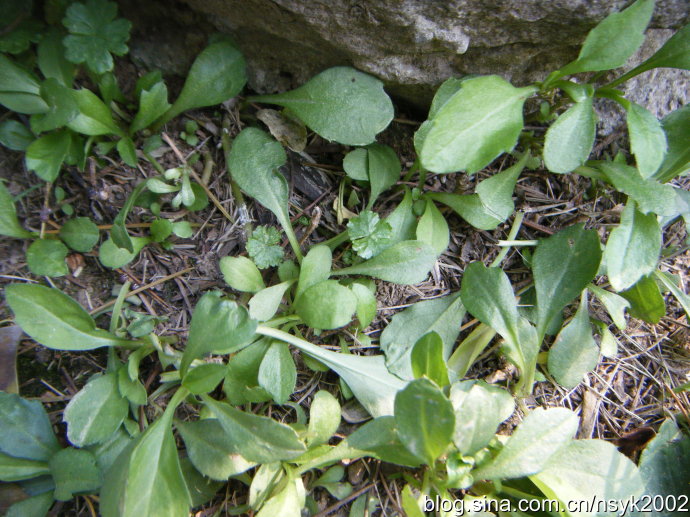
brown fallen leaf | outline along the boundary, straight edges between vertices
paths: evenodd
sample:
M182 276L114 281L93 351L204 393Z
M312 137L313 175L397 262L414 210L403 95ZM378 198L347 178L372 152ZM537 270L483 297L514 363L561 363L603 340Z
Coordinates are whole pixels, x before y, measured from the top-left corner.
M274 138L294 151L299 153L305 150L307 141L306 137L307 133L304 124L294 118L288 116L285 112L281 112L271 109L262 109L257 111L257 118L265 124Z
M18 393L18 388L16 364L16 353L23 331L19 326L15 325L0 328L0 391L4 391L10 393Z
M637 453L642 450L651 439L655 437L656 434L651 427L640 427L624 434L624 435L614 441L620 452L633 459L634 459Z

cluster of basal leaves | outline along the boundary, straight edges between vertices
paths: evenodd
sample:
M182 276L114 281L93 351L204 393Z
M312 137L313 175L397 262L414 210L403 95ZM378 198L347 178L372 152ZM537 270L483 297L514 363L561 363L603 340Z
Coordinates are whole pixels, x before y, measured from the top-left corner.
M534 86L516 88L496 75L450 79L439 88L428 118L415 135L420 180L418 189L403 188L400 204L384 219L372 210L376 197L399 180L402 166L394 152L374 139L393 119L393 106L378 80L347 67L328 69L294 91L250 99L283 107L292 125L302 124L324 138L354 147L344 158L344 176L336 206L341 216L351 218L345 231L303 253L288 214L288 184L279 169L286 161L286 149L268 133L252 126L239 133L225 155L231 182L273 213L289 241L295 260L285 259L278 228L257 227L246 246L249 256L223 257L219 266L235 297L216 291L205 293L196 305L184 349L175 349L172 338L151 333L153 325L133 324L125 308L126 285L113 307L109 331L99 329L90 315L61 291L35 284L9 284L4 293L18 325L37 342L56 350L109 349L108 366L71 399L63 414L70 446L60 447L41 404L0 392L0 480L17 484L27 497L10 508L9 515L43 515L54 500L98 492L102 516L187 515L190 508L211 499L223 481L233 478L248 485L248 498L232 512L254 511L261 517L317 512L313 489L323 488L340 500L353 493L340 461L367 456L403 466L423 468L420 477L407 476L401 504L409 516L420 516L423 497L452 498L461 488L466 502L477 501L478 510L466 515L495 515L481 509L481 501L559 500L624 499L632 495L686 495L690 440L670 418L636 464L605 440L575 440L579 417L565 408L527 410L511 437L495 433L537 382L555 382L567 388L575 387L603 356L616 355L616 341L607 324L589 317L589 298L597 297L617 327L625 328L625 313L656 323L665 311L663 293L670 290L690 313L690 302L673 277L658 271L663 227L680 216L688 217L688 195L667 182L688 171L690 110L681 108L660 122L644 109L627 101L615 87L627 78L655 67L690 68L690 27L681 28L651 59L609 84L574 80L573 75L617 68L640 46L653 9L652 0L639 0L623 11L611 15L590 32L577 59ZM460 292L420 302L395 315L379 337L380 355L358 355L342 337L338 353L305 340L326 330L348 327L362 346L371 342L361 331L371 323L377 310L373 279L410 285L424 280L449 242L447 223L438 205L446 205L479 230L493 229L513 215L512 192L522 169L542 161L552 173L586 175L604 191L610 187L628 200L605 246L596 231L577 224L537 242L524 261L532 272L532 286L520 292L520 306L507 275L499 268L507 247L489 267L477 262L465 269ZM373 418L341 441L332 439L341 424L341 402L327 390L314 392L307 412L291 399L297 380L294 352L314 371L335 371L343 398L355 397ZM633 162L622 155L607 161L588 161L595 135L594 98L611 97L626 108ZM471 196L423 191L426 173L477 172L505 152L516 152L516 164L480 182ZM468 370L497 334L503 355L518 368L519 382L506 386L465 379ZM523 105L529 97L543 102L534 118L550 125L543 140L524 132ZM159 388L149 394L140 380L140 363L152 354L164 369ZM345 210L345 194L354 182L371 193L358 215ZM347 268L334 267L333 250L350 242L352 251ZM244 69L234 65L213 83L243 84ZM376 507L363 495L354 499L351 516L369 515ZM294 409L290 423L266 415L272 403ZM70 142L91 119L80 113L67 124ZM177 103L146 118L143 127L182 111ZM481 323L456 346L466 313ZM217 70L230 47L217 42L209 72ZM124 214L112 244L125 247ZM159 82L142 92L142 100L166 88ZM181 403L194 418L177 419L174 412ZM515 241L522 218L518 213L508 238ZM40 105L42 87L24 94ZM3 202L3 224L17 219ZM503 502L499 515L526 515L506 508ZM95 97L77 89L74 99ZM540 515L569 515L565 509ZM514 150L523 135L521 155ZM575 315L564 323L564 310Z

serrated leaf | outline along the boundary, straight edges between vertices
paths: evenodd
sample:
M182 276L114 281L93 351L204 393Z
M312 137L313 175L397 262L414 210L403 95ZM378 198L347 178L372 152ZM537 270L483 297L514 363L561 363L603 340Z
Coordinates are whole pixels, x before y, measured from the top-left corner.
M33 235L24 229L20 224L17 217L13 198L4 183L0 180L0 235L17 238L29 238Z
M558 383L568 389L572 389L583 381L584 376L595 368L599 357L599 349L592 335L586 294L583 294L580 305L573 319L559 333L549 352L548 359L548 369Z
M451 403L438 386L429 380L423 378L412 381L395 396L395 420L399 436L405 447L418 458L424 460L426 464L431 465L442 455L452 439L455 426L455 414Z
M149 88L142 90L139 96L139 109L129 128L129 134L132 135L137 132L148 127L165 113L171 106L168 102L168 93L165 83L161 81L156 83Z
M65 46L67 59L76 64L84 63L95 73L102 74L113 69L114 62L111 53L120 56L129 52L126 42L129 38L130 22L121 18L115 19L117 14L117 3L100 0L88 0L84 3L73 3L67 9L63 23L70 33L63 41Z
M345 145L366 145L373 142L377 133L386 128L393 118L394 112L392 102L383 89L383 84L378 79L348 67L333 67L315 76L302 86L294 90L282 94L253 97L255 101L281 105L299 117L308 127L327 140L333 140Z
M287 344L279 341L274 341L270 345L261 362L258 373L258 379L259 385L272 395L274 401L278 404L284 404L288 402L295 388L297 377L297 372L295 364Z
M463 81L460 89L443 105L432 119L426 135L417 151L423 167L433 172L443 173L465 170L471 174L486 166L502 153L512 150L523 127L522 107L527 97L536 91L535 87L516 88L499 76L494 75L471 78Z
M246 247L248 253L258 268L263 269L270 267L278 266L282 261L284 255L284 251L280 244L281 236L276 228L268 226L258 226L252 233L247 242Z
M390 246L392 234L392 229L389 223L384 220L382 221L377 214L369 210L365 210L356 217L352 218L347 225L348 236L352 242L353 248L359 256L365 259L371 258Z
M357 307L357 299L351 290L334 280L325 280L311 286L303 291L296 299L294 305L295 312L309 327L320 329L334 329L349 324Z
M86 253L92 250L97 243L100 235L98 228L93 221L85 217L77 217L66 222L62 227L59 234L61 239L72 249L79 252Z
M620 224L611 231L603 256L609 280L614 290L619 291L624 290L632 286L642 277L651 274L656 268L661 251L662 241L661 228L654 214L644 215L637 210L634 201L629 201L622 213Z
M69 501L78 493L97 491L101 484L101 474L96 464L95 457L89 451L70 447L57 452L50 460L50 468L55 484L54 498L59 501Z
M118 386L118 376L114 372L92 378L70 401L65 410L63 418L68 427L67 435L71 443L79 447L101 443L108 439L117 429L128 414L129 405L127 400L120 394Z
M77 302L57 289L53 289L33 284L11 284L4 289L7 302L15 315L15 320L29 336L46 347L61 350L87 350L105 346L131 346L134 342L119 338L112 334L97 328L94 320Z
M60 130L40 137L32 142L26 150L25 160L27 169L32 170L42 179L47 182L53 182L58 176L63 162L66 158L70 149L71 141L69 133L64 130Z
M590 96L584 100L576 103L566 110L549 128L546 133L543 153L545 165L551 172L560 173L567 173L584 164L592 150L596 133L596 115L593 109L593 100Z
M578 417L570 410L563 408L553 408L549 409L537 408L529 413L513 433L507 444L503 447L496 457L476 470L472 472L474 479L512 479L540 473L548 464L550 458L559 451L568 446L577 431L578 425Z
M425 377L429 379L439 386L443 387L449 384L448 370L445 362L444 353L444 345L440 337L437 333L432 331L422 337L417 341L412 349L410 356L411 367L415 378L420 378Z
M537 327L539 336L543 337L550 322L571 301L578 296L596 275L602 256L598 234L595 230L585 230L584 225L578 224L564 229L550 237L540 241L533 256L532 266L537 298Z
M220 260L219 267L225 281L232 288L242 292L255 293L265 288L262 276L254 262L246 257L240 256L227 256Z
M687 145L687 136L690 132L690 105L687 105L672 112L662 120L662 125L668 141L668 149L664 160L660 167L652 177L660 182L665 183L669 181L673 178L690 172L690 146ZM688 35L688 43L690 47L690 24L683 29ZM689 51L686 55L690 55Z
M660 122L652 113L637 104L631 102L626 106L627 114L627 125L630 138L630 148L636 159L637 168L645 179L654 175L663 162L667 148L667 139Z
M12 394L0 391L0 419L3 423L3 431L0 435L0 452L15 457L46 462L60 449L47 414L40 401L29 401L16 394Z
M65 262L65 259L69 251L63 243L57 240L38 239L31 244L28 249L26 258L28 267L34 275L42 275L52 277L59 277L68 274L69 270Z
M619 294L625 298L630 304L629 312L631 316L641 319L652 324L657 324L666 313L666 307L664 299L657 284L650 275L640 278L636 284Z

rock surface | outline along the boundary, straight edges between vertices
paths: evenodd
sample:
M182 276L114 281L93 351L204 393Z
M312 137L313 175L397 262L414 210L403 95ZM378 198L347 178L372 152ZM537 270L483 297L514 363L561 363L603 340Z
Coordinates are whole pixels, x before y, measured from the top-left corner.
M148 5L121 0L123 14L135 20L136 31L132 41L132 54L151 65L180 72L203 46L205 34L217 31L231 34L247 57L251 88L263 93L282 91L299 85L323 69L337 65L350 65L383 79L390 93L420 107L427 105L437 85L448 77L466 74L499 74L519 86L544 78L546 74L574 58L588 31L608 14L629 4L628 0L189 0L183 5L155 1ZM637 80L638 102L650 106L660 116L688 100L688 73L664 70L652 72ZM649 32L649 42L637 58L647 55L673 33L687 21L690 10L688 0L658 0Z

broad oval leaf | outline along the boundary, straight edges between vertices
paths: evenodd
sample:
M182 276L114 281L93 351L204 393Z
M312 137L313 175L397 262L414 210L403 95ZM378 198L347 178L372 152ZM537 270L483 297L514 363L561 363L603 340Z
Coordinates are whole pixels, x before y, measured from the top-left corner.
M108 332L97 328L94 320L79 304L59 290L33 284L12 284L5 288L6 300L15 315L15 320L29 336L46 347L61 350L88 350L105 346L131 346L138 343L119 338Z
M455 414L451 403L438 386L428 379L423 378L412 381L395 396L395 420L399 436L403 444L409 451L428 465L432 465L445 451L452 439L455 426Z
M272 395L274 401L278 404L284 404L288 402L295 388L297 377L297 370L291 353L289 347L285 342L275 341L271 343L262 360L258 372L258 379L259 385Z
M663 295L661 293L658 285L651 275L640 278L635 285L620 293L630 304L629 312L631 316L641 319L649 323L657 324L666 313L666 307Z
M341 419L341 408L336 398L330 392L323 390L319 390L315 395L310 406L307 441L310 449L321 444L327 443L339 427Z
M644 178L648 178L654 175L663 162L667 147L666 135L658 119L651 113L643 107L631 102L627 108L627 125L630 137L631 152L635 155L637 168Z
M59 234L61 239L71 248L76 251L84 253L91 251L98 241L99 237L99 232L98 228L93 221L86 217L77 217L66 222L62 227Z
M383 89L383 84L378 79L348 67L333 67L315 76L302 86L294 90L282 94L253 97L255 101L281 105L287 108L304 122L308 127L327 140L333 140L345 145L366 145L373 142L377 134L387 127L393 118L394 112L392 102Z
M584 100L576 103L563 113L549 128L546 133L543 153L545 165L551 172L560 173L567 173L584 164L591 152L594 142L596 131L596 115L593 109L593 100L590 96Z
M82 447L104 442L115 432L128 414L129 402L119 393L117 373L109 373L91 379L70 401L65 409L63 417L68 427L67 435L71 443L78 447Z
M620 224L612 230L603 255L608 277L612 287L618 292L632 286L642 277L651 274L656 268L661 250L662 242L661 228L654 214L644 215L637 210L634 201L629 201L622 213Z
M257 292L249 301L249 314L251 318L260 321L266 321L272 318L277 312L279 308L286 291L294 284L294 280L290 280L268 287Z
M52 455L60 449L47 414L40 401L29 401L17 395L0 391L0 420L3 424L3 431L0 435L0 452L15 457L45 462L49 460Z
M444 173L465 170L469 173L473 173L486 166L502 153L512 150L523 127L522 107L526 99L537 90L533 87L516 88L499 76L493 75L463 80L461 87L439 110L432 120L428 132L423 140L421 149L416 149L423 167L433 172Z
M563 408L553 408L549 409L537 408L529 413L515 431L498 455L486 464L471 473L475 479L511 479L536 474L544 469L553 455L568 446L578 429L578 417L570 410Z
M359 264L331 272L334 275L362 275L369 276L390 282L405 285L419 283L425 279L435 264L437 256L433 249L426 243L412 240L400 242L383 251L376 256Z
M222 274L226 283L234 289L244 292L255 293L265 288L261 273L254 263L249 258L242 256L229 256L221 258L219 266Z
M543 337L550 322L567 304L580 294L597 273L602 254L598 235L595 230L585 230L584 225L578 224L562 230L550 237L539 242L533 257L532 266L537 298L537 325L539 336Z
M99 246L99 259L102 265L109 268L114 269L122 267L126 265L134 259L144 246L150 242L150 238L138 237L131 237L132 247L132 251L117 246L111 237L109 238Z
M70 447L59 451L50 459L50 467L55 486L54 498L59 501L70 501L77 493L96 491L101 485L101 473L96 463L96 459L92 453L83 449L77 449Z
M267 417L246 413L227 404L216 401L206 395L202 395L205 404L214 414L236 448L247 460L262 463L293 459L305 452L306 448L292 428Z
M410 356L411 367L415 378L427 377L439 386L443 387L449 384L448 370L445 362L444 351L444 345L440 337L437 333L432 331L421 338L417 341L412 349Z
M357 308L357 299L351 290L334 280L325 280L309 287L300 294L294 304L295 311L306 324L313 328L322 329L335 329L348 324Z
M27 250L27 254L26 258L29 268L33 274L51 277L59 277L68 274L69 270L65 262L65 259L69 251L63 243L57 240L39 239L33 242Z

